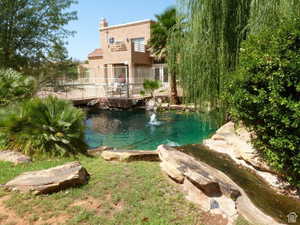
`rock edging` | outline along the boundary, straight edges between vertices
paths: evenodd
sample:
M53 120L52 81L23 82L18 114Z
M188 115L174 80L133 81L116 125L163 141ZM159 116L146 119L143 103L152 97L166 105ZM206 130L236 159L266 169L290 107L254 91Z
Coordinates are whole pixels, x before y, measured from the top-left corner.
M102 158L108 161L118 161L122 162L139 161L159 161L158 152L156 151L146 151L126 150L106 150L108 151L103 151L101 154Z
M235 129L235 124L232 122L228 122L216 131L216 132L210 139L204 140L203 144L211 150L221 153L224 153L230 157L234 161L238 164L243 166L251 170L265 181L276 191L281 194L287 194L293 197L298 197L296 190L293 190L289 183L283 181L278 174L274 171L262 160L257 151L251 144L251 133L247 131L245 127L241 126L237 129Z
M204 211L208 211L215 214L220 214L228 219L228 224L233 224L239 214L240 214L250 221L254 221L259 224L264 225L281 225L269 216L265 214L254 205L243 190L228 177L223 173L205 163L196 160L192 157L182 152L176 150L168 146L162 145L157 148L161 162L161 169L170 177L182 186L183 191L187 194L187 199L199 205Z
M4 161L11 162L15 164L31 163L31 158L19 152L6 150L4 151L0 151L0 161Z
M102 156L101 155L103 151L113 150L113 147L106 146L102 146L97 148L92 149L88 149L87 151L88 155L96 157L98 156Z

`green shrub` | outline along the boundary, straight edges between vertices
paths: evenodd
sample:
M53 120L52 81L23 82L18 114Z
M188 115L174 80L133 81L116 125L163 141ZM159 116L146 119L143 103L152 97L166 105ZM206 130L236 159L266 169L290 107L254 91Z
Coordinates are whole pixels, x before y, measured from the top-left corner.
M72 106L70 102L52 97L44 99L35 98L14 106L10 106L0 112L0 136L5 136L5 148L19 151L28 155L39 156L48 156L52 157L57 156L70 156L79 153L85 153L87 147L84 141L84 125L85 115L83 111Z
M32 96L35 86L35 82L33 78L31 77L25 76L20 73L15 71L11 69L0 69L0 106L7 105L14 102L19 101Z
M253 141L255 147L261 151L262 155L270 164L274 168L286 175L290 182L300 187L300 18L283 23L278 30L273 30L272 33L266 33L251 37L244 43L241 55L241 66L238 72L241 78L231 83L228 89L228 97L231 108L231 115L237 120L241 120L257 134Z
M151 97L153 97L154 91L160 88L160 86L161 86L159 81L155 80L145 80L143 84L143 86L144 90L142 91L141 92L142 96L143 95L146 93L150 93L151 95Z

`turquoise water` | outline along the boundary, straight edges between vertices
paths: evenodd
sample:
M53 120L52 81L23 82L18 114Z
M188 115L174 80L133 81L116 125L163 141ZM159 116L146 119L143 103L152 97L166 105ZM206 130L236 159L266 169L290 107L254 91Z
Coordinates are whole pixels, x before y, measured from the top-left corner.
M215 132L215 127L211 124L203 120L199 114L191 113L160 112L156 114L156 121L151 124L149 123L152 113L153 112L139 111L96 111L98 112L89 113L86 123L87 127L86 134L86 140L90 148L95 148L103 145L123 149L154 150L161 144L167 144L173 146L178 146L195 143L200 143L210 135Z

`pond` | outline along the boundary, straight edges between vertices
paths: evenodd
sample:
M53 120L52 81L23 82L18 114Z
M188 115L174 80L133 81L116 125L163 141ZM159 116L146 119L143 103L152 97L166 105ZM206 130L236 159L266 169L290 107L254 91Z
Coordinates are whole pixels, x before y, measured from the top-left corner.
M193 113L160 112L155 113L140 110L132 111L118 111L96 110L98 111L89 112L86 122L87 128L85 138L90 148L95 148L101 146L108 146L120 149L155 150L159 144L167 144L171 146L178 146L195 143L200 143L216 131L215 126L203 119L199 114Z
M206 119L203 119L203 115L194 113L159 112L153 115L153 112L137 111L103 111L97 111L89 112L86 122L87 127L86 134L86 139L90 148L94 148L104 145L122 149L155 150L159 144L166 144L176 146L183 146L179 148L197 159L204 162L225 173L236 183L245 190L249 197L255 205L267 214L273 217L280 222L287 223L287 214L294 212L300 215L300 201L284 195L279 195L266 184L262 179L246 169L236 164L226 155L211 151L199 144L211 135L216 131L216 125Z

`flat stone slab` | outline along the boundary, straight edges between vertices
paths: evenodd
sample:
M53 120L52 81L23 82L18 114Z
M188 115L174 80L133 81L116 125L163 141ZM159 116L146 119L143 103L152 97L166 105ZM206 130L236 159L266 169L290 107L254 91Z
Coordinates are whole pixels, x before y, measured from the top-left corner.
M113 148L111 147L106 146L102 146L94 149L91 149L87 150L87 153L91 156L96 156L94 157L98 156L102 156L101 155L103 151L113 150Z
M63 165L44 170L28 172L22 174L18 176L4 185L4 189L5 188L12 191L19 191L25 193L30 192L34 194L46 194L59 191L65 189L76 186L86 184L89 178L89 175L85 168L78 162L71 162Z
M158 151L153 151L125 150L109 150L107 151L103 151L101 154L101 155L105 160L110 161L119 161L123 162L136 161L159 161Z
M15 164L30 163L31 161L30 157L26 156L19 152L6 150L7 151L0 151L0 161L4 161L11 162Z
M238 187L226 176L222 173L215 169L205 163L196 160L192 157L169 146L162 145L158 147L159 156L161 160L161 166L162 170L166 172L169 176L177 181L177 182L182 183L184 179L187 179L204 192L207 196L212 197L218 197L224 195L235 200L240 194Z
M157 148L161 162L161 169L170 177L177 182L180 183L183 190L186 194L187 199L199 205L203 210L222 215L228 219L228 224L233 224L239 214L240 214L250 221L254 221L262 225L279 225L279 223L269 216L265 214L252 203L243 189L233 182L227 175L203 162L195 159L193 157L166 145L162 145Z

